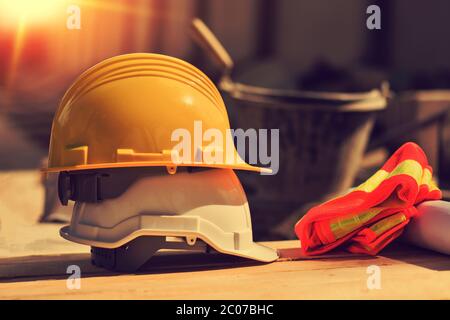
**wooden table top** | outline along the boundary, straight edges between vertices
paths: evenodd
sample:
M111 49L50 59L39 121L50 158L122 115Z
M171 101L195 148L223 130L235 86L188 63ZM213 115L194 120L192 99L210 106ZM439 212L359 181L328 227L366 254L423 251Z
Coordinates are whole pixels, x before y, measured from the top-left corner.
M450 257L420 249L398 244L387 249L378 257L356 256L344 253L318 259L299 260L298 241L281 242L265 243L280 250L282 256L278 262L264 264L217 254L191 254L163 255L152 258L141 273L133 274L116 274L95 267L90 264L90 257L88 253L18 257L0 259L0 299L197 299L405 299L450 299ZM67 277L66 270L68 265L79 265L81 270L81 289L67 289ZM370 276L368 267L374 265L379 266L381 289L368 289L367 282Z

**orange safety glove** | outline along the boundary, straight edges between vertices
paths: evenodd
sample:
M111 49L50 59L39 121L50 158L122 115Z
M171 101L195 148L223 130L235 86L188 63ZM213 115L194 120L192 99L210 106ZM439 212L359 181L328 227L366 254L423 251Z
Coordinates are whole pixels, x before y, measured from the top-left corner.
M417 211L414 205L427 200L436 200L441 198L442 194L432 179L432 170L422 149L414 143L409 142L400 147L377 172L366 181L345 195L334 199L312 208L300 220L295 227L295 231L301 242L301 248L304 255L319 255L341 246L353 253L363 253L375 255L387 245L401 234L404 228Z

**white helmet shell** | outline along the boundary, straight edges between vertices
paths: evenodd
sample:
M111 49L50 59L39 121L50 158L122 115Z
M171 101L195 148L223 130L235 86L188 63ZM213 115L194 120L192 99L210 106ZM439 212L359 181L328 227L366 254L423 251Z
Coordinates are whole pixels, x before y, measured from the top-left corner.
M117 198L109 199L97 203L75 202L71 224L61 229L61 235L69 240L99 248L113 249L118 248L140 237L167 237L185 238L187 246L194 246L198 238L217 251L223 253L270 263L278 258L277 251L253 242L251 218L245 193L235 173L230 169L211 169L196 172L182 172L172 175L157 175L145 176L139 179Z

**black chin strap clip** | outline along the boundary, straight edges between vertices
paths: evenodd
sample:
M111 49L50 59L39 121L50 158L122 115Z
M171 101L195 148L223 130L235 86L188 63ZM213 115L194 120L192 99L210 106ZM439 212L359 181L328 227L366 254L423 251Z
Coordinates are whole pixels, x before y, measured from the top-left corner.
M103 200L102 195L102 184L101 182L103 175L98 173L78 174L71 174L68 172L60 172L58 180L58 194L62 205L67 205L69 200L93 203Z

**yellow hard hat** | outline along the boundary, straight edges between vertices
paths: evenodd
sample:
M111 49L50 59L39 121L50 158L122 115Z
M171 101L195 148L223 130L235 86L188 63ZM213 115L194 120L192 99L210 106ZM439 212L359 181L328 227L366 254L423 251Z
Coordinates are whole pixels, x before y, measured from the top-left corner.
M174 160L174 146L178 143L170 138L176 128L183 128L195 136L195 122L201 121L202 130L214 129L227 138L230 128L227 111L219 92L209 78L197 68L182 60L164 55L144 53L136 53L113 57L98 64L83 73L68 90L64 96L54 117L50 141L48 171L67 171L123 167L166 166L170 173L176 172L176 166L183 166L225 168L255 171L268 171L265 169L249 165L241 159L232 144L232 149L233 157L211 163L203 161L201 154L205 150L191 150L197 160L190 163L181 163ZM221 148L213 152L225 152Z

